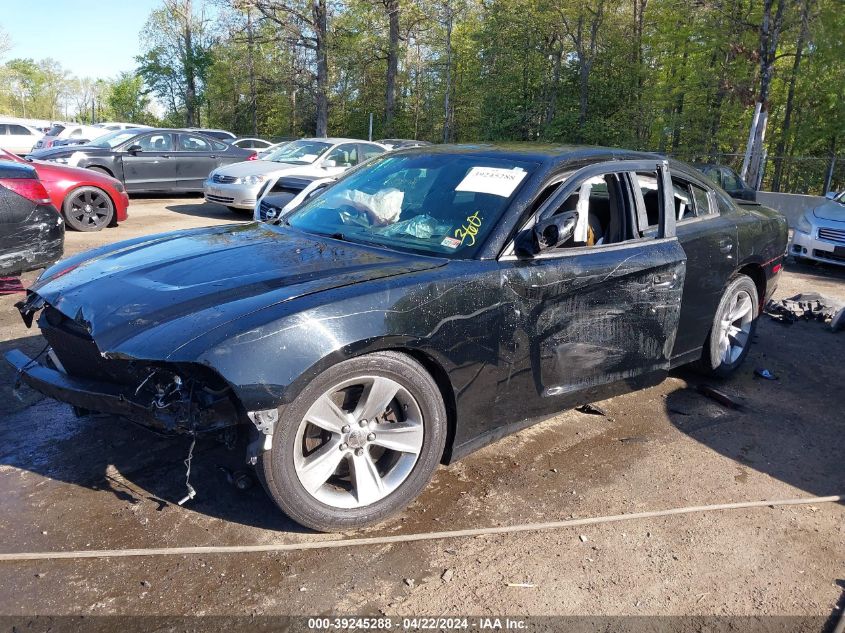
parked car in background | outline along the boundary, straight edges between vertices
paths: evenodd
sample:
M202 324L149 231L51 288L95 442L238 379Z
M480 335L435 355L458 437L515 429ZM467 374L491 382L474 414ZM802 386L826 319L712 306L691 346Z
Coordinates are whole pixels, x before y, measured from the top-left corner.
M30 165L34 167L55 208L60 210L68 226L76 230L85 231L98 231L107 226L114 226L127 219L129 200L122 183L107 175L88 169L84 169L42 161L29 161L7 152L0 150L0 161L11 161Z
M0 149L6 150L15 154L22 155L29 153L44 134L37 129L21 123L9 122L0 121Z
M421 147L431 145L430 142L421 140L403 139L382 139L375 142L385 146L388 150L393 150L417 147Z
M732 168L722 165L703 163L695 163L694 166L698 169L735 199L744 200L752 202L756 201L756 191L747 185L739 175Z
M283 176L269 179L259 194L253 217L257 221L277 221L288 212L335 181L334 177L323 177L315 175Z
M168 129L142 129L138 130L120 130L106 134L88 144L33 152L30 158L90 169L112 176L122 182L127 192L179 192L202 191L204 182L210 172L219 166L248 160L256 155L254 151L241 149L198 133Z
M206 201L227 206L231 211L254 211L259 193L267 180L284 174L295 175L336 176L359 163L385 152L387 148L377 144L353 139L335 138L309 138L288 143L263 159L222 167L210 173L204 188Z
M260 160L265 160L267 156L268 156L276 150L286 145L293 141L281 141L283 142L276 143L267 148L263 150L258 150L257 158Z
M830 199L815 208L807 211L800 218L793 232L789 253L799 260L805 259L841 265L845 265L845 191Z
M228 131L218 129L196 128L185 128L186 131L198 132L208 137L227 142L231 142L237 139L236 135Z
M271 147L275 144L264 139L249 137L239 138L231 142L232 145L247 149L264 150Z
M88 143L111 131L129 129L151 129L150 126L125 123L109 122L105 123L97 123L87 129L88 136L70 136L66 138L58 138L53 141L52 147L61 147L71 145L80 145Z
M32 150L47 149L51 148L55 145L57 141L77 141L92 140L106 133L103 129L90 125L86 125L71 123L54 123L52 127L35 144Z
M0 221L0 275L17 275L27 271L50 265L62 256L64 240L64 221L52 203L34 167L10 160L0 160L0 208L3 212Z
M294 520L316 530L343 530L375 523L401 510L424 489L436 468L556 412L664 378L671 367L696 361L710 375L726 376L739 369L750 348L760 310L776 287L787 242L785 217L762 206L740 206L694 168L651 154L599 148L474 146L419 148L381 157L345 176L285 217L280 226L266 223L211 227L136 239L72 257L46 271L18 307L26 324L40 311L38 325L66 372L58 372L15 349L6 356L26 384L49 396L84 409L126 416L167 434L217 432L239 426L251 439L246 452L269 496Z
M113 131L127 129L150 129L151 126L140 124L121 122L101 122L93 125L92 127L99 128L109 131Z

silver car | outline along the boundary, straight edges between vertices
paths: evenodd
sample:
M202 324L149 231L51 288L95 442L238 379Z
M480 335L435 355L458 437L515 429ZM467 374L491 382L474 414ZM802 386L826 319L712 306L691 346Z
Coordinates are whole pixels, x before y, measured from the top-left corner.
M806 211L799 220L794 231L789 251L796 259L805 259L841 265L845 265L845 191L813 209Z
M253 160L222 167L211 172L204 186L205 201L224 205L234 211L253 210L261 192L269 180L282 175L300 175L324 177L336 176L363 161L386 152L386 148L378 144L354 139L338 138L307 138L285 144L261 160Z

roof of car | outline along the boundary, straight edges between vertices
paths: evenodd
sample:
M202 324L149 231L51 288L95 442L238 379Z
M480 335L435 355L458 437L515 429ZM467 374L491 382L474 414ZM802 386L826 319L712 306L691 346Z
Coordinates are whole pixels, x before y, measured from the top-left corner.
M400 150L396 153L413 153L462 154L551 164L586 161L652 159L666 158L657 154L623 149L591 146L543 144L537 143L506 143L496 144L476 143L470 144L430 145Z
M323 142L331 144L350 143L365 143L378 145L378 143L361 139L337 137L311 137L307 138L295 139L301 141L306 141Z

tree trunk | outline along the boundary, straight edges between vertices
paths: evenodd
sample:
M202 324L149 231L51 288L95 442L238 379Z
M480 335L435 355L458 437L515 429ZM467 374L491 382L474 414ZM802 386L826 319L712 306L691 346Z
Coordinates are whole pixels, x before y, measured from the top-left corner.
M451 110L452 106L451 102L452 80L452 38L453 16L451 7L447 5L446 9L447 13L446 20L446 83L444 99L444 112L443 143L449 143L451 139Z
M750 136L751 140L746 151L746 157L744 161L742 177L750 184L759 181L759 171L761 167L762 146L764 141L768 117L769 95L774 69L778 41L783 21L784 4L785 0L777 0L777 6L774 17L771 10L775 0L764 0L763 13L760 30L759 54L760 58L760 88L757 101L761 108L760 115L757 119L757 127L753 129Z
M783 156L786 149L786 145L790 130L794 98L795 86L802 59L805 42L808 36L809 16L812 0L803 0L800 31L796 46L796 50L789 83L788 92L781 132L775 151L775 170L772 182L772 191L779 192L783 171Z
M192 0L185 0L183 8L184 26L183 34L185 51L184 68L186 91L185 97L186 107L186 127L193 127L198 125L196 113L196 79L193 56L194 56L193 46L192 21L193 14L192 9Z
M312 11L316 45L317 84L315 97L316 105L316 114L315 137L326 137L328 130L328 113L329 105L328 100L329 80L328 57L328 22L326 0L312 0Z
M634 48L634 58L636 76L635 81L635 93L634 97L636 117L635 124L635 136L638 146L643 146L645 139L645 133L644 116L642 104L644 74L643 69L643 55L642 44L644 29L644 15L649 0L633 0Z
M386 92L384 134L387 138L393 136L396 94L396 79L398 70L400 13L399 0L387 0L385 5L388 16L389 28L389 39L386 82Z
M253 136L258 136L257 96L256 91L256 81L254 61L254 35L252 17L252 8L247 6L247 21L248 53L247 60L249 80L251 124Z

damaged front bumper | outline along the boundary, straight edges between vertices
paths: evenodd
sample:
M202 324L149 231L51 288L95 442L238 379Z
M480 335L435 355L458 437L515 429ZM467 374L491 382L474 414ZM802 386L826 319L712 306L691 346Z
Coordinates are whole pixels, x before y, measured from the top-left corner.
M42 364L15 348L5 355L6 360L16 371L20 381L46 396L73 406L80 413L93 412L121 416L161 433L170 434L216 431L238 424L238 413L226 394L204 392L192 389L187 393L171 393L167 399L162 398L160 389L155 392L140 387L134 390L123 385L72 376Z

